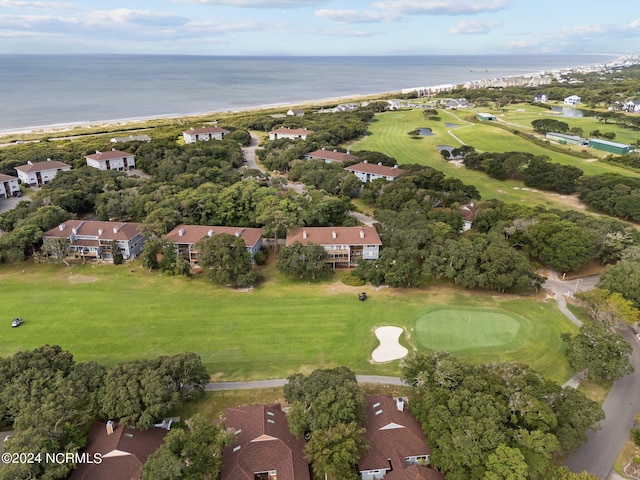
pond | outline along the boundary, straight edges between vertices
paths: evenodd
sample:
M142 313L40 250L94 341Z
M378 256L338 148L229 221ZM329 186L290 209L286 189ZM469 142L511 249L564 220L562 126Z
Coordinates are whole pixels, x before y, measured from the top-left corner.
M431 128L425 127L422 127L415 129L418 130L420 136L432 136L434 135Z
M562 113L561 116L571 118L581 118L585 116L583 111L579 109L571 107L551 106L551 111Z
M453 128L461 125L454 123L445 123L445 127L449 128Z

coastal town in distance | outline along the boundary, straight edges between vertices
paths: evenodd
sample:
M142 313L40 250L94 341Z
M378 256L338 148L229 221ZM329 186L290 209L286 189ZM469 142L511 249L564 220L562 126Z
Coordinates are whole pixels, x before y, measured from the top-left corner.
M200 0L27 2L0 2L0 294L0 480L410 480L615 480L640 478L640 52L640 21L625 13L622 1L572 17L575 7L562 0L532 10L519 2L322 0Z

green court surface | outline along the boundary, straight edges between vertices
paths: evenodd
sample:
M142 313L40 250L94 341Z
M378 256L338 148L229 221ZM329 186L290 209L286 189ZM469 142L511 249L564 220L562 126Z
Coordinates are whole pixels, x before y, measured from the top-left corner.
M461 309L447 309L434 310L423 315L416 321L416 339L420 345L430 350L441 350L453 353L474 350L507 346L517 340L519 334L523 329L523 321L512 314L503 313L491 310Z

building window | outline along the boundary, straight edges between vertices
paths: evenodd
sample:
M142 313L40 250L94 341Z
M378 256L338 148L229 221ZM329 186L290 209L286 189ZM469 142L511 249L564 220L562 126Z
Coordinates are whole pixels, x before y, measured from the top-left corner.
M273 470L273 471L260 472L254 473L254 480L277 480L277 471Z

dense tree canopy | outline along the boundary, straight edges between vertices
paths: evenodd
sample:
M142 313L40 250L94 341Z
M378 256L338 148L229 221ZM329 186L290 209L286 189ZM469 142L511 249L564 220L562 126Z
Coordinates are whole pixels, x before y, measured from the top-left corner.
M255 285L258 280L257 274L252 271L251 255L246 248L244 240L234 235L222 233L203 238L195 244L199 254L198 261L201 266L207 269L212 280L222 285L226 285L243 287Z
M595 324L583 324L578 335L563 334L563 339L567 348L567 354L570 365L578 371L586 371L588 378L597 379L615 380L632 372L633 368L630 362L629 357L633 350L621 335L610 330L605 326Z
M553 454L570 452L586 439L586 432L605 417L600 407L573 388L561 388L525 366L516 364L471 365L463 363L446 353L415 354L406 360L403 370L403 378L414 387L414 398L410 405L412 412L421 423L432 449L431 462L446 474L447 479L458 480L505 478L537 478L552 470L551 459Z
M619 293L626 299L632 301L636 308L640 308L640 260L623 260L613 265L607 266L602 272L598 286L611 292L615 292Z
M278 256L277 269L283 274L303 279L309 279L314 280L331 272L330 266L325 262L326 256L326 252L322 246L317 244L311 243L303 246L300 242L296 242L291 245L283 248Z

